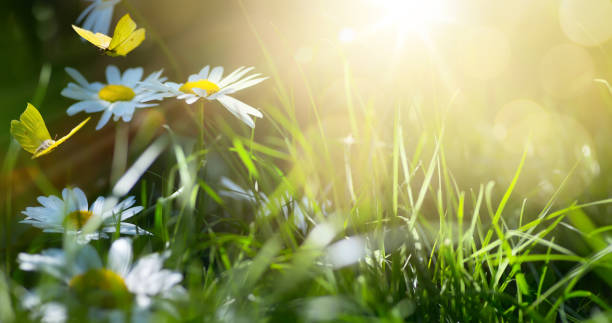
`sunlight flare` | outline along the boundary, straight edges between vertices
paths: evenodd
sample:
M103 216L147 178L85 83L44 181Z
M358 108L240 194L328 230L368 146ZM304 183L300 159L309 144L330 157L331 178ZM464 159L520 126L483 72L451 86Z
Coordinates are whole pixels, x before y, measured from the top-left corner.
M384 9L384 14L383 23L393 25L403 32L411 31L419 33L425 33L432 25L453 21L450 12L450 4L445 0L430 0L426 1L414 0L367 0L373 5Z

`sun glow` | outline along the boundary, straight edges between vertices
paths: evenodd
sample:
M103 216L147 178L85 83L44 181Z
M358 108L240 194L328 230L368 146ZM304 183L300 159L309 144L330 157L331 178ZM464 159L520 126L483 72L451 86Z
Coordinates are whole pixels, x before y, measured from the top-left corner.
M384 14L383 23L393 25L401 31L406 32L413 31L411 32L424 33L428 29L435 25L452 21L449 4L446 0L442 0L367 0L373 5L384 10Z

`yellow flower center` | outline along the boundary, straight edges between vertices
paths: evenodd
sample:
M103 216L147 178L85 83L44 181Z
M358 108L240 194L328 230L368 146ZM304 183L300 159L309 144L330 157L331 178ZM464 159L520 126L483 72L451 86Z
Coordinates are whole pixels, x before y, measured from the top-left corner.
M187 82L180 87L179 89L181 92L195 94L195 93L192 88L196 88L201 89L206 91L207 95L208 96L215 93L219 91L220 89L218 85L206 79L199 79L201 80L191 82Z
M90 305L98 307L106 308L127 307L132 302L133 296L128 289L122 277L110 270L102 268L91 269L84 273L73 277L69 282L69 286L79 299Z
M92 213L91 212L86 210L82 211L83 210L78 210L70 213L64 218L64 225L67 226L78 229L81 229L87 222L92 215Z
M106 86L99 90L98 95L100 99L110 102L123 101L128 101L132 100L136 93L129 87L122 85L111 84Z

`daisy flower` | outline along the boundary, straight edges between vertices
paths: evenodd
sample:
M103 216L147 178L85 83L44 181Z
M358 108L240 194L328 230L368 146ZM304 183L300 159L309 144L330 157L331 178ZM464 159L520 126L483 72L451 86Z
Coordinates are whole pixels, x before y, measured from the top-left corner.
M179 284L182 280L182 274L163 268L163 263L169 255L167 252L163 254L154 253L143 257L133 263L133 255L131 239L121 238L114 241L111 246L104 264L96 250L91 245L85 245L72 252L59 249L48 249L39 254L20 253L17 259L21 270L43 272L56 278L62 282L59 288L65 288L69 294L74 296L81 302L91 307L89 312L99 313L100 309L110 311L118 309L130 309L134 311L140 311L144 309L150 309L152 305L179 298L184 294L184 290Z
M27 217L21 223L29 224L40 229L44 232L67 233L75 234L79 243L86 243L93 239L108 238L107 233L115 232L118 227L121 234L136 235L150 233L133 224L123 222L143 210L142 206L131 207L135 204L135 198L131 196L114 205L105 205L105 197L98 197L89 207L86 195L82 190L76 187L72 189L66 187L62 192L62 198L53 195L47 196L41 196L37 199L41 206L27 207L22 213ZM92 217L97 217L102 220L99 232L89 233L84 233L82 229Z
M164 94L151 91L140 84L143 74L142 67L126 69L122 75L116 66L110 64L106 69L107 84L96 82L90 83L75 69L68 67L64 70L75 80L76 84L71 82L60 92L63 96L80 101L70 106L67 110L67 115L73 115L82 111L89 113L103 112L95 130L101 129L109 120L112 115L115 122L122 118L125 123L131 120L136 108L154 107L158 103L149 103L150 101L163 99ZM161 70L149 75L143 82L162 82L167 79L161 76Z
M254 123L251 116L262 118L261 112L247 104L228 95L238 91L255 85L268 78L266 77L257 77L262 74L253 74L243 78L248 73L254 69L254 67L240 67L222 79L223 71L223 67L218 66L211 69L210 66L206 66L197 74L190 75L186 83L162 82L156 80L143 82L147 88L161 93L165 93L165 97L174 97L184 100L188 104L192 104L202 98L206 99L210 101L217 100L229 111L235 116L253 129Z
M110 25L112 18L115 5L121 1L119 0L85 0L92 3L78 16L76 23L79 24L83 21L82 28L90 30L95 33L96 32L108 34Z

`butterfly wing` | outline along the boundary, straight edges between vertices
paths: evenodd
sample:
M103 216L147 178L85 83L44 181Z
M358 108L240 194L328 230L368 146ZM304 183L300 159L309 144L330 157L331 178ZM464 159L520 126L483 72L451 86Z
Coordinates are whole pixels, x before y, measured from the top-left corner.
M136 29L136 24L131 18L129 14L125 14L118 22L115 28L112 39L109 45L108 50L113 51L129 38Z
M40 145L46 140L52 139L48 131L41 115L37 109L32 104L28 103L25 111L21 115L19 121L15 120L11 120L11 126L10 131L13 136L26 151L34 154Z
M108 36L101 33L94 33L88 30L72 25L73 29L83 38L101 49L107 50L111 42L111 38Z
M89 117L83 121L71 130L68 134L56 141L51 145L45 149L39 152L34 154L32 158L36 158L49 153L54 150L54 149L73 135L85 125L91 118L92 117Z
M112 55L117 56L124 56L140 45L145 39L145 29L141 28L134 32L123 42L119 45L113 50L111 51Z

